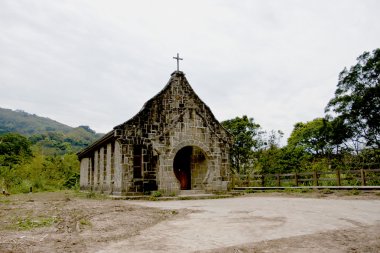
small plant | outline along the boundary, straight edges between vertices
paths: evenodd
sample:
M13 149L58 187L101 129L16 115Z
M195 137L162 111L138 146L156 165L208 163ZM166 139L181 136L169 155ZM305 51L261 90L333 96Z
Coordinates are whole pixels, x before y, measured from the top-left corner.
M31 217L27 217L25 218L18 218L17 222L16 223L16 227L21 230L30 230L34 228L36 228L50 226L57 221L55 217L41 217L33 219L29 218Z
M153 191L151 195L152 195L152 196L157 198L162 196L162 193L159 191Z
M359 195L360 193L358 189L353 189L351 192L352 195Z
M191 197L187 196L183 196L178 198L180 200L191 200Z
M86 198L93 199L96 197L96 193L92 191L91 191L86 194Z
M246 189L244 192L248 194L253 193L254 193L254 190L252 189Z
M285 193L299 193L300 191L300 189L286 188L284 190Z
M156 201L159 199L157 197L151 196L149 198L150 201Z
M285 188L283 192L293 194L291 193L297 194L308 193L312 191L311 189L307 188Z
M0 203L5 204L9 204L12 202L8 199L0 199Z
M84 218L82 218L79 222L81 226L91 226L92 224L90 221Z
M307 188L301 188L300 191L302 193L308 193L312 191L311 189Z
M327 188L328 189L323 189L322 192L324 194L330 194L334 193L332 190Z

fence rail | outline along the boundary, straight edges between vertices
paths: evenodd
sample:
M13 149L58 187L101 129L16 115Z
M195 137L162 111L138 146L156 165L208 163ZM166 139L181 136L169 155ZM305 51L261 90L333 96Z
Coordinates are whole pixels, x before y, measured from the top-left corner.
M380 186L380 169L362 169L358 170L319 171L296 173L276 174L232 175L232 183L233 187L280 187L284 186L288 187L309 186Z

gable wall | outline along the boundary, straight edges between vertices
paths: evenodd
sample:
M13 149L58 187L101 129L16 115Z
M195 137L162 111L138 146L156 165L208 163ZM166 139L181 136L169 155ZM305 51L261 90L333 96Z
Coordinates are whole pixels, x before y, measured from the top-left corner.
M230 139L226 131L222 128L202 101L197 97L185 78L181 75L172 77L166 89L151 101L148 101L143 110L123 127L121 132L122 145L124 180L123 191L129 192L149 190L154 190L155 183L159 190L166 192L179 192L179 183L173 172L173 160L177 152L185 146L194 146L203 150L208 160L206 174L203 180L203 189L208 190L220 190L225 189L228 178L228 153ZM135 145L142 145L142 179L134 178L134 149Z
M81 161L81 188L117 194L159 190L167 193L178 192L181 188L173 170L173 164L175 156L180 149L187 146L197 147L194 150L203 154L207 160L193 166L192 179L192 186L210 191L226 190L229 176L229 149L231 141L230 136L214 117L209 109L194 92L184 76L182 72L174 72L167 86L156 96L147 102L139 113L130 120L114 129L112 140L93 147Z

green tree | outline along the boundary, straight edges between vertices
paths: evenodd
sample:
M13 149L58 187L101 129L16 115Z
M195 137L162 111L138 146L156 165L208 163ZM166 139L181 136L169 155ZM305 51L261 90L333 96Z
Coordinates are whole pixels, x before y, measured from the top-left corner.
M0 136L0 166L12 167L13 165L21 163L22 161L31 157L32 156L31 145L27 138L19 134L15 133L8 133Z
M232 169L239 173L245 174L248 168L251 168L254 160L254 150L256 150L263 145L261 137L260 125L254 122L254 118L249 118L245 115L243 116L221 122L224 127L234 136L234 142L233 146L231 150L230 157Z
M332 111L345 125L350 130L351 136L350 141L369 147L379 148L380 144L380 55L380 49L376 49L371 53L365 52L357 58L357 64L353 66L348 70L346 68L340 73L337 87L334 98L330 100L325 110L327 113Z
M280 130L276 131L272 130L268 132L263 132L261 138L263 144L259 149L254 151L254 155L255 159L254 164L254 173L276 173L281 172L282 169L280 165L280 161L282 154L282 150L280 147L280 143L284 133Z
M276 146L269 146L269 148L265 149L261 149L255 152L255 156L254 171L256 173L260 173L264 174L269 173L277 173L282 172L282 169L280 163L281 158L282 154L282 149L281 149Z
M19 134L13 133L8 133L0 136L0 189L4 188L14 193L23 192L29 192L30 186L35 191L44 191L68 188L72 188L77 185L79 178L79 162L77 156L73 153L67 153L63 155L53 154L47 156L45 151L46 147L41 146L39 141L33 147L27 138ZM71 149L71 145L67 143L57 142L58 143L66 145L66 150ZM53 138L48 140L54 141Z
M307 152L314 155L319 156L324 156L332 153L332 146L330 145L332 141L333 131L332 123L328 120L323 118L317 118L305 123L300 122L295 124L292 132L288 140L288 146L293 147L301 147Z
M27 138L19 134L15 133L8 133L0 136L0 187L3 187L7 189L15 182L20 182L21 180L16 171L19 166L24 162L30 159L32 156L31 146Z

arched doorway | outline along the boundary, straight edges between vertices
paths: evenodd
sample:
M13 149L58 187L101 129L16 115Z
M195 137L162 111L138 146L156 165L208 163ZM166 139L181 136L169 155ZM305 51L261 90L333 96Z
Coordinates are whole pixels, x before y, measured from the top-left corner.
M191 146L185 146L177 152L174 158L173 165L174 173L176 177L179 181L181 190L202 189L203 181L207 173L207 159L203 151L199 147Z

